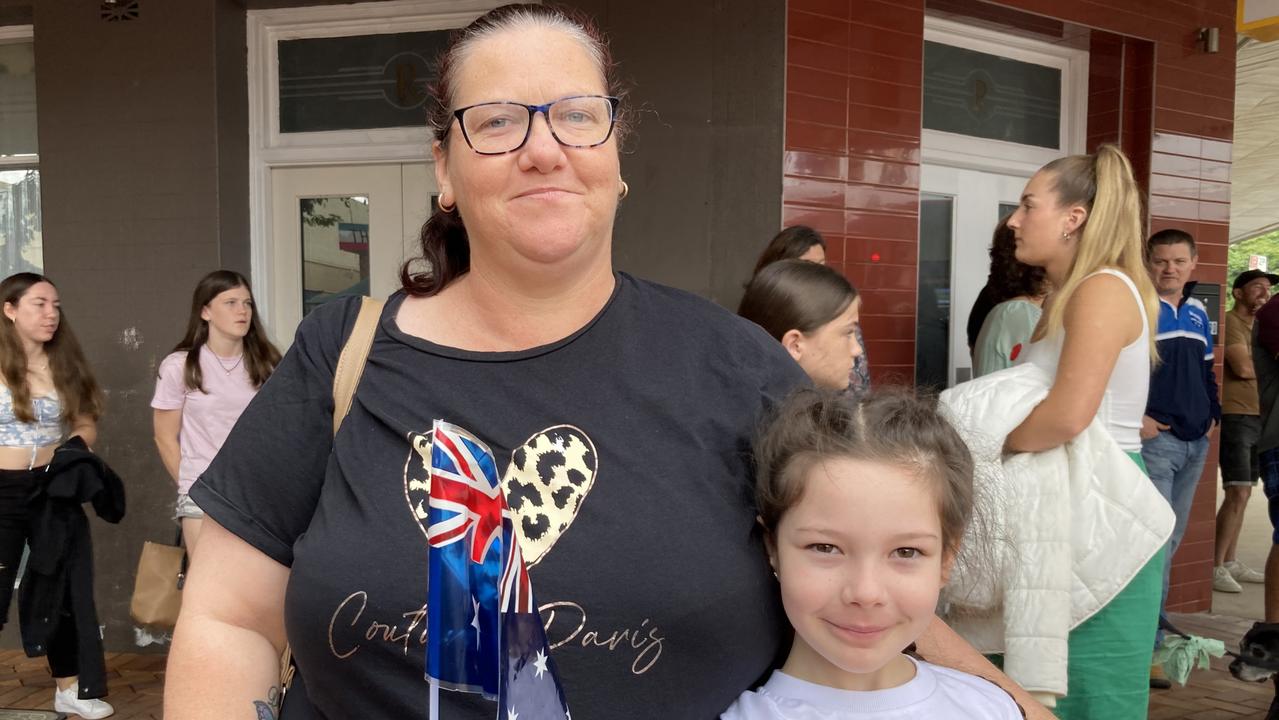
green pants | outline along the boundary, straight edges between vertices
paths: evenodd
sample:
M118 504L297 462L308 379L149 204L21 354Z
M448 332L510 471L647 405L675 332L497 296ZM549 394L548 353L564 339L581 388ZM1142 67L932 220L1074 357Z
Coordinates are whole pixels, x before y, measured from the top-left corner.
M1063 720L1144 720L1148 717L1149 679L1152 651L1160 608L1165 551L1160 551L1146 564L1121 592L1093 616L1070 632L1068 640L1068 694L1059 700L1053 712ZM1139 454L1130 452L1131 457L1145 470Z

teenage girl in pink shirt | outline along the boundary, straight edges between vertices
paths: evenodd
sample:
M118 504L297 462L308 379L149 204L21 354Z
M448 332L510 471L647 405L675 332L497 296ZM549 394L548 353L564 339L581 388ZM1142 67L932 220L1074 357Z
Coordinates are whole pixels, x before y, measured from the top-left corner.
M235 271L219 270L204 276L194 291L191 312L185 336L160 364L153 403L155 441L164 465L177 485L176 519L181 523L184 541L190 553L194 551L205 513L188 497L190 487L211 462L246 406L280 361L280 353L267 338L261 326L247 279Z

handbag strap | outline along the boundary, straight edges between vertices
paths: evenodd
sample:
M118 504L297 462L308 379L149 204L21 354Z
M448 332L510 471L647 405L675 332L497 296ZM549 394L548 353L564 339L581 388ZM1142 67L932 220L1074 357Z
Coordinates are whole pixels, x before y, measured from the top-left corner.
M353 329L340 354L334 375L333 390L334 407L333 416L333 434L336 435L353 402L355 391L363 372L364 367L371 348L377 325L384 303L380 300L368 297L364 297Z
M362 300L353 329L341 351L335 371L333 386L334 409L333 414L333 435L335 436L353 403L354 395L370 352L378 321L384 305L383 301L365 296ZM282 696L290 688L297 666L292 657L291 644L286 644L280 662L281 671L280 684Z
M181 519L177 521L177 528L174 543L175 547L183 548L183 552L178 576L176 581L178 590L182 590L184 586L188 568L189 555L184 546Z

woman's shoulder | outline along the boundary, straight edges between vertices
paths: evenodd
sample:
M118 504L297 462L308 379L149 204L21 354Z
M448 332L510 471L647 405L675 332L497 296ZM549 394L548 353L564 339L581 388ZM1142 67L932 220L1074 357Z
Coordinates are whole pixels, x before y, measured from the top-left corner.
M631 276L625 273L619 273L624 281L632 284L637 305L643 312L648 313L657 321L674 329L699 335L717 336L737 343L754 345L762 342L761 335L771 343L776 344L760 327L712 301L688 291Z
M638 316L652 323L653 331L678 339L682 347L724 358L745 366L770 370L782 367L784 372L802 372L778 342L759 326L713 302L690 292L619 273L623 281L632 285L633 306Z
M309 352L332 357L335 361L346 338L353 328L363 303L364 296L340 296L313 309L299 324L295 334L294 345L305 349ZM402 301L404 296L402 291L398 291L383 303L381 310L384 316L387 308Z
M992 309L991 314L1000 316L1007 315L1030 316L1038 317L1042 312L1042 306L1023 298L1014 298L1000 303Z

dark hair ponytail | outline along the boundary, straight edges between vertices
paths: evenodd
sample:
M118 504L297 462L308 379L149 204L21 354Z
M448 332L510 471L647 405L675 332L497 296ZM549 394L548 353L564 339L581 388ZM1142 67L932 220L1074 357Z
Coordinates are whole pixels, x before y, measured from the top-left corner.
M402 286L409 295L427 297L435 295L454 280L469 271L470 265L469 239L462 218L455 208L448 211L438 207L423 226L419 234L420 258L427 267L414 272L409 261L401 267L400 278Z

